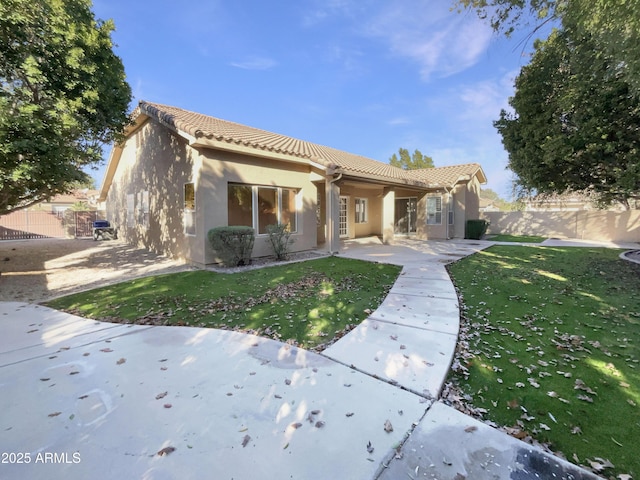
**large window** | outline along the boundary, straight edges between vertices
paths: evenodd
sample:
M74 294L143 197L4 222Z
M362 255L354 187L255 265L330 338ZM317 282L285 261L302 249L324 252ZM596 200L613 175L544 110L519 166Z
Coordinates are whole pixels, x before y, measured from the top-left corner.
M367 199L359 198L355 198L355 223L367 223L368 219Z
M438 225L442 224L442 200L441 196L432 196L427 198L427 225Z
M281 223L289 226L291 232L297 232L297 216L296 201L298 194L296 190L278 187L254 186L235 184L228 184L228 225L243 225L253 227L258 234L266 234L266 226Z
M243 185L229 185L228 192L228 225L253 227L253 200L252 187Z
M184 207L183 212L184 232L188 235L196 235L195 214L196 207L195 196L195 192L194 183L184 183Z

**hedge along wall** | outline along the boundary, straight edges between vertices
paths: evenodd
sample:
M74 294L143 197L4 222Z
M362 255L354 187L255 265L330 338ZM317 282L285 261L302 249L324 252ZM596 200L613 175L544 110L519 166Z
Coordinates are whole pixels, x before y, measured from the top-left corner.
M612 211L597 211L586 211L564 212L557 211L541 212L481 212L481 218L488 220L490 224L487 234L537 235L548 237L582 239L586 240L620 242L640 242L640 210L633 210L620 212Z

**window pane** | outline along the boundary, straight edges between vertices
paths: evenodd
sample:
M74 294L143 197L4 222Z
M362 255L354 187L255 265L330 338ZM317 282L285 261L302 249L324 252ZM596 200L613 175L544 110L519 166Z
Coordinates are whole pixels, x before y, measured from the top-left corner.
M427 224L442 224L442 202L441 197L427 197Z
M367 223L367 199L355 199L355 223Z
M266 226L276 224L278 223L277 211L278 213L277 190L276 188L258 187L258 233L262 234L266 233Z
M296 191L294 190L282 189L282 200L281 223L285 225L289 224L289 228L291 232L296 232L297 227L296 218Z
M252 191L252 187L244 185L230 185L228 187L228 226L246 226L253 227Z
M184 186L184 210L195 210L195 192L193 183L185 183Z

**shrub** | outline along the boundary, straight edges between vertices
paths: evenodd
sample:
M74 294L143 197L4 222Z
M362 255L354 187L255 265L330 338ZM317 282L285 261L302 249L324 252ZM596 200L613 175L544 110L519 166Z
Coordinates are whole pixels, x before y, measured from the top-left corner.
M489 226L489 222L485 220L467 220L466 227L466 234L465 238L478 240L482 238L485 234Z
M272 247L276 260L284 260L287 258L289 251L289 246L295 241L290 238L292 233L289 228L289 225L275 224L266 226L266 231L269 236L270 243Z
M220 258L224 266L229 267L248 265L251 263L251 254L253 249L255 238L255 234L253 228L245 226L223 226L211 229L208 233L208 239L212 247Z

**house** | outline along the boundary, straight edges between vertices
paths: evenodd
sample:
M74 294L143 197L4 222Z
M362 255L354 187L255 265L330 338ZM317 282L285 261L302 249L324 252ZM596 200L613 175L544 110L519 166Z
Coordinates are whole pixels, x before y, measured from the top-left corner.
M173 107L142 101L133 113L133 122L125 133L125 139L112 150L98 200L106 201L108 218L126 241L200 265L215 263L217 258L207 241L207 233L212 227L228 225L249 225L256 230L256 238L253 255L257 257L272 254L265 231L266 226L278 222L289 225L294 238L293 251L323 248L331 252L339 251L341 239L378 235L387 243L399 236L414 236L421 239L444 239L464 236L466 220L479 218L479 186L487 181L479 164L472 164L408 171L358 155Z
M98 206L97 201L99 193L97 190L88 189L77 189L70 193L56 195L48 200L29 207L32 210L38 210L51 212L60 215L70 208L75 208L82 207L83 210L89 211L96 210Z

